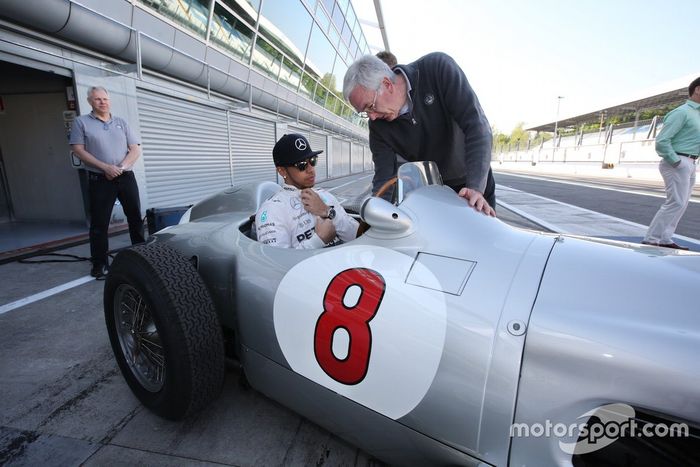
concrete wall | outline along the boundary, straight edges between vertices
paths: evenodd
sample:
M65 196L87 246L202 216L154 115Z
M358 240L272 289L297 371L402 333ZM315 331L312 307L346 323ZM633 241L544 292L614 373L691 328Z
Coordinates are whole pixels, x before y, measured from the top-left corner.
M529 150L513 151L493 154L492 160L503 162L520 162L532 165L555 162L562 163L592 163L616 165L634 163L654 163L659 161L659 157L656 153L654 146L654 140L646 140L614 142L609 144L593 144L577 146L564 146L553 149L551 141L545 142L542 148L533 148Z

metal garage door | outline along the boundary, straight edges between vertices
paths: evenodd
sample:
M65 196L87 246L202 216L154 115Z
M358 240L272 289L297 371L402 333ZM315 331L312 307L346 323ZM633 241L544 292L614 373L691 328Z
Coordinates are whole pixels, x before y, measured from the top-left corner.
M315 133L311 132L309 139L311 146L315 151L319 150L323 150L324 152L318 155L318 163L316 167L316 171L317 181L323 180L328 178L327 167L328 154L327 143L327 136L321 133Z
M149 207L166 207L188 205L196 202L231 185L231 175L227 128L225 111L144 90L138 89L137 94L145 171Z
M340 141L341 153L341 158L342 162L341 167L341 175L349 175L351 170L350 151L350 141Z
M343 142L335 137L331 137L331 143L330 148L331 150L329 155L331 163L329 169L329 177L338 177L342 175L342 156L341 143Z
M296 133L300 134L304 136L308 139L309 137L309 131L308 129L289 125L284 133L287 134L292 133ZM317 149L312 147L313 151Z
M371 150L370 151L369 147L365 146L364 149L364 170L367 171L373 171L374 167Z
M355 143L351 143L351 173L359 173L363 171L363 147L360 145Z
M336 137L332 137L332 152L331 156L332 164L331 177L338 177L345 176L350 174L350 144L348 141L344 141Z
M272 157L272 150L276 141L275 136L275 126L273 122L242 114L230 113L231 149L233 160L233 184L257 181L277 181L276 172Z

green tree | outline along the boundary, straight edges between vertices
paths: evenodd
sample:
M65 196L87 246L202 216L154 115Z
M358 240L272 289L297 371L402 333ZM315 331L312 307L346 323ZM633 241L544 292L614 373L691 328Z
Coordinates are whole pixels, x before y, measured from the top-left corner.
M494 127L492 128L493 144L493 152L496 153L507 151L507 147L509 139L508 136L500 132Z
M518 149L522 150L526 149L529 139L529 133L524 130L524 122L520 122L512 131L509 140L510 145L512 150L516 150Z
M331 73L325 73L321 79L321 84L322 84L331 91L335 93L339 93L336 87L336 77Z

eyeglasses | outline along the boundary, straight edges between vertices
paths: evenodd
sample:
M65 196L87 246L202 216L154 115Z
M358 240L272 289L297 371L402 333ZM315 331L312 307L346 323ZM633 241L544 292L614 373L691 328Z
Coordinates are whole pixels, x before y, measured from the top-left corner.
M376 100L378 95L378 90L376 90L375 93L372 103L370 105L366 106L364 110L360 112L358 112L358 115L362 118L368 118L369 114L370 113L375 111Z
M297 162L293 164L293 166L302 172L306 170L309 164L313 167L315 167L317 163L317 156L312 156L312 157L306 160Z

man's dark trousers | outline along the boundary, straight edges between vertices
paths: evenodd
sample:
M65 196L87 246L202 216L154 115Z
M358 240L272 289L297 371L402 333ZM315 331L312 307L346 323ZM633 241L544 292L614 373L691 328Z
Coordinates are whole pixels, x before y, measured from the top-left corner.
M137 182L132 171L126 171L119 177L109 180L102 174L88 172L89 183L90 213L90 228L89 235L90 239L91 259L93 266L108 265L107 259L108 251L108 230L113 208L115 201L119 199L127 219L132 244L145 242L143 221L141 217L140 201Z

